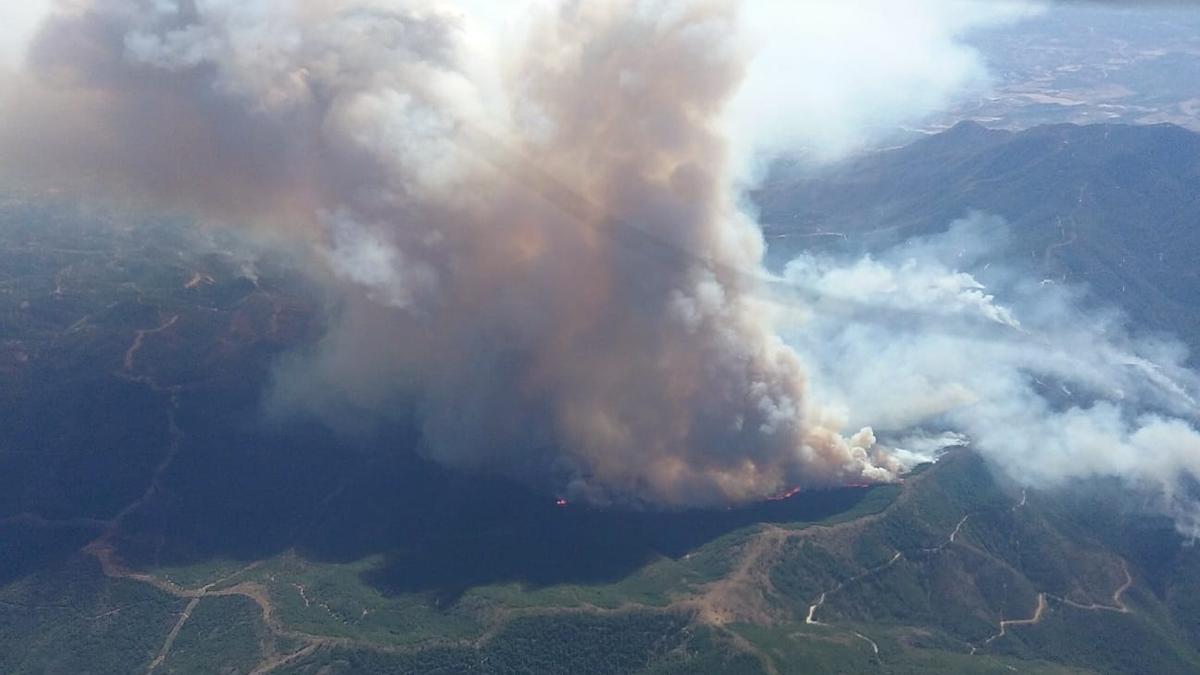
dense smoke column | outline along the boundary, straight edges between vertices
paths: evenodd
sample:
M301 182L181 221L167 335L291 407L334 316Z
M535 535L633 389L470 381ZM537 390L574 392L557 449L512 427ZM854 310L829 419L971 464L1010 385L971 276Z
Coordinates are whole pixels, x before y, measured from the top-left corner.
M281 397L327 410L341 400L387 415L399 392L417 402L428 455L450 465L515 475L589 500L695 505L756 499L795 485L891 480L901 468L877 447L869 429L843 438L838 418L809 401L802 363L774 331L771 305L756 297L763 245L757 227L735 209L721 115L744 75L736 3L723 1L562 3L535 21L528 42L499 50L469 17L432 2L126 2L97 2L51 19L33 47L31 78L9 106L14 122L3 146L52 176L69 160L87 188L144 195L155 204L272 229L304 242L341 298L338 318L316 357L293 365L281 378Z
M1098 476L1119 476L1193 538L1200 531L1197 379L1178 344L1136 338L1109 314L1085 311L1076 292L1026 281L996 260L990 275L1008 288L987 288L967 271L998 226L977 215L953 226L944 238L909 242L877 259L837 260L801 255L769 289L791 285L804 306L784 314L764 288L760 231L735 207L731 163L746 171L746 128L761 125L768 140L799 133L822 156L855 148L872 127L914 120L977 76L983 66L957 38L969 27L1029 13L1023 2L821 3L620 0L560 3L544 8L524 31L491 30L449 5L428 1L84 0L63 4L33 42L24 73L0 72L0 168L13 179L266 231L287 241L335 300L330 330L314 354L294 355L279 372L272 400L286 408L316 411L330 421L419 413L426 454L449 465L515 476L578 499L676 505L728 504L803 486L887 480L946 443L969 443L1025 486L1050 488ZM788 35L749 60L742 23ZM763 76L774 65L821 63L793 86ZM845 438L839 430L868 424L906 450L883 450L869 428Z

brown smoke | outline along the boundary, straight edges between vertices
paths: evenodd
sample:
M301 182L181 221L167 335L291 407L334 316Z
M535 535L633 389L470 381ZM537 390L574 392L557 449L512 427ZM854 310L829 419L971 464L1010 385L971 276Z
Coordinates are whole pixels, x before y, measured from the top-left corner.
M566 2L540 16L520 46L490 52L472 20L434 2L308 2L104 0L61 13L48 22L33 46L28 74L7 89L0 150L24 177L113 194L136 194L161 208L186 209L207 219L250 223L303 237L345 302L320 355L286 377L291 395L311 402L336 397L380 409L401 389L418 401L428 455L451 465L518 475L597 501L620 499L680 505L725 503L762 497L790 486L892 480L902 467L877 447L870 429L845 438L836 415L810 402L802 363L774 330L771 306L757 298L763 246L757 227L735 207L721 118L744 73L736 2Z

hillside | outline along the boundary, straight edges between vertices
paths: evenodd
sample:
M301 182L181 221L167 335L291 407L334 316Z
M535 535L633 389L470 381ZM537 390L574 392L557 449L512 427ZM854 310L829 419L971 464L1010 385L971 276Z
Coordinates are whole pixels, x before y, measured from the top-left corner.
M946 131L901 148L873 154L827 169L780 168L755 198L761 209L772 262L778 266L808 246L836 246L845 251L875 251L914 236L943 232L950 222L976 210L1003 217L1012 226L1011 250L998 251L994 258L1040 277L1088 285L1094 297L1122 306L1140 324L1180 335L1200 352L1200 314L1194 310L1195 297L1200 297L1200 272L1194 264L1195 251L1200 250L1200 135L1176 126L1052 125L1016 132L988 129L974 122L963 122Z
M1127 507L1114 486L1094 484L1068 494L1025 491L997 479L978 455L958 450L894 486L848 487L725 510L662 512L587 508L507 481L452 472L420 458L414 429L396 422L336 433L309 420L266 416L262 403L275 361L320 339L322 302L281 253L247 256L239 243L170 223L138 222L13 197L0 211L0 673L314 673L918 673L1157 673L1200 671L1200 553L1181 539L1168 520ZM1125 307L1169 328L1171 307L1181 322L1197 320L1185 294L1198 280L1186 254L1196 249L1197 136L1171 127L1052 127L1015 134L964 125L920 144L867 158L831 175L781 178L761 194L775 257L817 232L840 231L846 248L861 250L941 228L971 207L1005 215L1016 229L1014 259L1032 258L1041 271L1095 285L1127 284ZM1163 265L1108 264L1117 256L1139 261L1162 254ZM1156 157L1151 181L1132 157Z

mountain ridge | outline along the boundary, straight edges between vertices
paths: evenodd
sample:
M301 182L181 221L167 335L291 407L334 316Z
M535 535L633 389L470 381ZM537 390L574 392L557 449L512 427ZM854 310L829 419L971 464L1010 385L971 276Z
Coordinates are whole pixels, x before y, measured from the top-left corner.
M1003 217L1011 229L1011 249L982 260L981 265L1001 259L1027 273L1062 282L1087 285L1093 297L1121 307L1136 322L1151 330L1177 334L1200 352L1200 317L1191 304L1200 294L1200 271L1191 261L1200 246L1200 134L1169 124L1145 126L1056 124L1015 132L989 129L975 122L961 122L949 130L898 149L888 150L819 169L778 169L753 197L760 210L771 264L777 268L804 249L817 247L858 254L884 249L912 237L941 233L953 221L976 211ZM833 231L846 238L812 236Z

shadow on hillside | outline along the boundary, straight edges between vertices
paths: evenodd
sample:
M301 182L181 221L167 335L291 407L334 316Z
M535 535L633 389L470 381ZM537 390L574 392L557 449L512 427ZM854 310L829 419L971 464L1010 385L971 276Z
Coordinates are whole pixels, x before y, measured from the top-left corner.
M80 548L100 533L99 527L80 525L70 525L58 527L47 527L37 522L18 519L11 522L0 522L0 588L27 576L60 568L77 555Z
M590 584L619 581L661 555L676 559L729 532L756 523L822 520L855 507L867 495L867 488L847 488L806 493L785 501L764 503L736 509L665 512L608 510L578 505L557 506L551 497L533 493L519 486L468 479L465 484L422 507L398 506L378 538L370 534L371 524L352 534L338 529L338 540L323 540L313 548L318 555L354 553L354 557L370 551L370 543L390 542L384 564L365 575L368 582L389 593L431 592L448 601L474 586L511 581L535 587L567 583ZM359 518L351 512L331 512L329 525ZM327 525L318 536L327 536L335 531ZM372 525L388 521L387 515Z
M411 433L394 429L361 443L372 450L347 448L320 428L303 425L266 431L232 423L213 426L211 412L192 411L181 419L189 438L165 482L166 496L128 521L121 555L140 566L185 565L217 559L253 560L294 548L310 559L326 562L348 562L381 555L383 563L363 575L366 582L388 594L423 592L451 601L473 586L516 581L533 587L567 583L589 584L621 580L658 556L677 558L733 530L760 522L818 521L853 508L871 491L865 488L843 488L803 493L785 501L772 501L735 509L664 512L595 509L582 505L557 506L554 497L514 482L451 471L413 455Z

